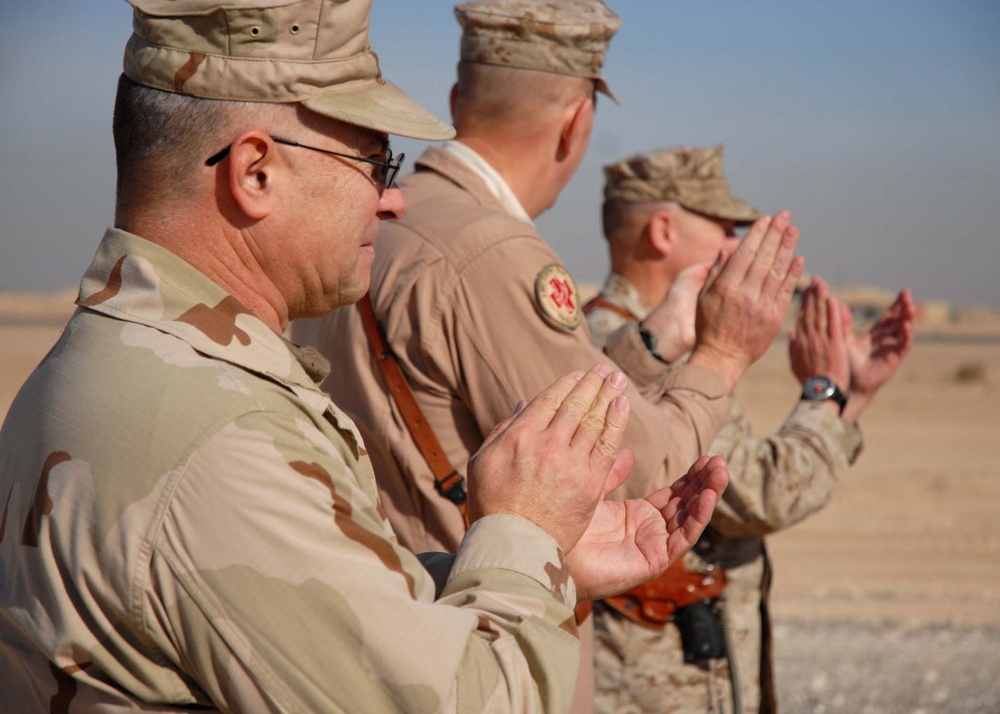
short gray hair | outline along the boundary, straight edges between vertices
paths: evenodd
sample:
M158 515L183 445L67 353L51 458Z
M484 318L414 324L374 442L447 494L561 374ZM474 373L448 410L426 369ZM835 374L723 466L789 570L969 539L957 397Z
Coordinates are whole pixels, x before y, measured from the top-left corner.
M118 176L117 199L119 206L129 204L136 198L154 191L158 195L183 196L188 187L185 177L199 168L210 155L221 149L241 132L255 127L281 133L288 119L294 117L295 105L209 100L154 89L137 84L123 74L119 79L114 112L113 129Z

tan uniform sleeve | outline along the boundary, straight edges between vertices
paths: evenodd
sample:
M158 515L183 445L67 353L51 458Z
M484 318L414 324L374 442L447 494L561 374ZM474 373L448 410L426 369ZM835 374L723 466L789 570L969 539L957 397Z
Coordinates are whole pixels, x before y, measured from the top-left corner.
M829 499L840 475L856 458L862 446L861 434L855 425L848 424L821 404L799 402L778 432L766 438L753 438L748 419L736 399L731 399L732 418L712 444L711 453L723 455L728 461L731 481L712 517L711 525L729 538L760 537L795 524L821 509Z
M537 527L519 518L495 516L476 522L453 559L441 599L435 600L435 584L415 556L397 543L370 492L368 458L346 443L334 444L306 420L261 413L244 416L219 430L191 459L175 489L156 538L142 604L147 636L224 710L291 712L350 711L553 711L566 709L573 690L580 649L573 622L574 586L557 544Z
M608 362L608 356L591 344L585 323L574 329L557 327L544 318L535 297L534 278L556 258L537 236L528 235L500 241L461 267L452 287L439 297L442 320L424 321L421 342L434 371L446 375L454 391L473 414L483 435L487 434L497 422L509 416L518 400L531 398L564 374ZM666 486L683 473L707 448L728 417L728 405L721 377L707 369L684 367L670 372L654 401L645 399L633 385L626 393L631 403L631 416L625 442L636 453L636 468L622 490L630 496L646 495L655 488ZM645 358L655 362L641 342L615 354L631 373Z

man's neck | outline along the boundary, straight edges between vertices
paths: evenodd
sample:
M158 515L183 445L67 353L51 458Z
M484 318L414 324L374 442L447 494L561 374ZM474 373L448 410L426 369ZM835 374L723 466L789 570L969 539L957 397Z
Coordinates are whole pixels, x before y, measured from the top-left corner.
M663 266L649 261L630 261L612 260L612 271L632 284L647 303L653 306L659 305L666 296L673 280L673 276L664 276L663 271Z
M460 142L474 151L500 175L531 219L535 219L551 206L558 192L552 185L550 174L545 163L545 154L541 151L535 151L525 142L509 141L496 137L481 135L468 136L460 133L456 138Z
M233 230L231 226L212 227L207 225L183 220L183 216L172 214L168 223L151 216L130 215L117 217L115 226L155 243L182 259L230 294L252 314L278 333L282 332L288 323L287 307L277 290L264 276L243 240L226 234Z

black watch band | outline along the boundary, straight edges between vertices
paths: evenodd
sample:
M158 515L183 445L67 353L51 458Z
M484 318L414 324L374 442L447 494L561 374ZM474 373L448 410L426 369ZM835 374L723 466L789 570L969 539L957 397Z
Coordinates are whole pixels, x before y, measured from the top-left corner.
M655 335L644 326L642 322L638 322L638 332L645 346L652 356L659 361L667 365L667 361L657 352L657 339Z
M812 401L819 401L832 400L837 404L839 409L838 413L842 414L847 401L847 397L839 388L835 382L827 377L820 375L809 377L803 384L803 390L801 396L801 400Z

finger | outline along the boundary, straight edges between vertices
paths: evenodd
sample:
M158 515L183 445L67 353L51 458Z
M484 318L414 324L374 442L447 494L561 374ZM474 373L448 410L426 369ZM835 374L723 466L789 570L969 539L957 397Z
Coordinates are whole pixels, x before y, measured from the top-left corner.
M630 412L630 402L624 395L619 395L610 404L600 432L590 444L591 452L589 462L592 470L598 473L604 473L612 469L617 460L622 449L625 431L628 423ZM578 443L575 439L574 446Z
M516 421L524 423L534 430L541 431L548 428L559 409L573 389L582 381L586 374L580 370L563 376L528 402L515 416Z
M634 467L635 461L635 455L631 448L625 447L619 451L610 470L608 477L605 483L604 494L606 496L624 484Z
M600 428L603 423L608 403L614 398L608 394L609 389L616 397L625 387L614 387L608 384L608 377L616 371L608 364L598 364L591 368L572 388L559 405L549 425L559 443L570 444L582 423L589 422L588 427L584 429L584 435ZM600 397L603 407L595 409L595 401Z
M783 313L786 311L790 303L796 287L805 270L805 259L801 256L794 256L792 262L781 286L775 298L775 306Z
M803 303L800 311L801 319L805 333L808 334L816 329L817 321L817 288L814 280L803 294Z
M795 258L795 253L800 235L798 227L790 224L781 235L774 258L769 271L764 280L761 290L762 294L772 299L780 293L785 277L790 269Z
M817 275L814 279L816 287L816 330L819 335L824 336L828 335L828 311L829 291L826 282Z
M674 483L647 496L647 500L656 508L661 511L669 506L671 501L676 499L683 494L685 490L695 483L707 464L714 458L721 458L703 455L690 467L687 473L678 479Z
M724 250L720 250L709 270L708 275L701 290L701 295L710 289L721 273L729 259Z
M482 444L481 449L483 449L490 445L500 434L504 432L517 415L517 409L515 409L515 413L495 425Z
M613 402L625 391L628 381L624 374L618 371L613 371L603 382L586 415L584 415L570 441L571 446L591 449L597 445L605 429L614 427L608 424L608 419L617 416L621 420L620 412L611 408ZM627 424L627 416L622 420Z
M828 295L826 305L827 327L827 334L831 340L837 341L843 338L843 327L841 321L841 312L839 304L834 297Z
M791 214L784 210L778 212L772 221L760 244L753 261L747 272L745 280L756 292L766 294L772 299L777 294L793 258L798 239L798 231L791 223Z
M726 279L738 284L745 280L748 272L753 264L761 245L773 222L771 216L762 216L754 222L743 239L738 244L732 254L725 263L723 271Z
M720 457L713 457L694 475L679 496L661 512L667 520L668 531L676 528L685 517L693 517L702 524L707 524L711 517L714 506L730 481L725 460Z
M853 337L853 318L850 307L847 305L842 303L840 304L841 316L841 322L845 339L849 339Z

